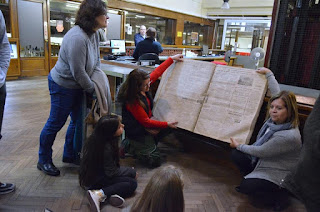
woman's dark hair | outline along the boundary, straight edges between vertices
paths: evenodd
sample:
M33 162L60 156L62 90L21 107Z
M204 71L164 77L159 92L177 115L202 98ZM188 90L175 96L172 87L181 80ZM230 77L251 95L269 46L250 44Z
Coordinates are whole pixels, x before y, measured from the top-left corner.
M75 24L80 26L86 33L89 36L96 32L93 30L96 28L98 24L95 19L97 17L101 15L105 15L107 11L106 5L104 1L98 0L84 0L81 4L76 16L76 19Z
M144 80L149 79L150 75L145 71L141 69L137 68L132 71L128 76L125 81L121 86L119 90L119 92L116 99L124 104L129 103L127 104L132 104L136 101L139 101L139 104L144 107L144 104L141 102L139 97L142 85L143 85Z
M80 169L79 180L81 186L84 187L89 186L92 181L98 174L99 170L103 169L104 153L105 145L110 145L112 149L114 159L119 167L119 153L118 155L119 149L118 145L119 137L114 136L120 124L120 120L119 116L115 115L108 115L100 118L94 129L93 133L89 137L85 143L83 148L82 157L80 165Z

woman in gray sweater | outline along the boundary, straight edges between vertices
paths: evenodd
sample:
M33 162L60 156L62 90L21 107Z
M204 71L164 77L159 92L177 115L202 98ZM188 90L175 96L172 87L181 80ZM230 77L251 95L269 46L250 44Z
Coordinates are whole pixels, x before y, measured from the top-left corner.
M236 139L231 138L230 146L237 149L232 152L232 159L244 176L240 186L236 187L237 191L253 197L264 199L265 203L272 204L275 210L281 210L288 205L287 192L281 185L282 180L295 166L299 158L302 144L301 137L298 127L298 110L295 96L292 92L284 91L280 92L279 86L272 72L266 68L261 68L257 73L265 74L268 80L269 89L272 95L268 103L268 112L266 121L260 130L258 134L256 142L251 145L242 144L238 143Z
M61 172L56 168L52 162L52 146L57 133L64 125L70 114L71 120L66 134L63 158L63 162L73 162L74 158L73 145L73 141L75 130L75 124L80 111L81 101L83 94L83 90L90 94L94 92L94 85L91 77L94 71L100 69L100 63L99 38L98 29L107 27L107 9L104 1L98 0L84 0L81 4L77 14L75 26L65 34L59 53L58 61L48 76L48 82L51 99L51 108L50 115L40 135L39 158L37 166L38 169L49 175L56 176Z

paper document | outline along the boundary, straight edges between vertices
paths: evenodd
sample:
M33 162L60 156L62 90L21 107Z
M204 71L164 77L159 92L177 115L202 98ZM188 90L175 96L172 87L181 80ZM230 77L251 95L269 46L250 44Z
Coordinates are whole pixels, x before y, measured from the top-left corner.
M230 142L230 136L236 139L241 143L248 143L251 137L267 88L267 81L264 75L258 74L254 70L228 66L215 65L214 63L184 59L184 62L177 63L166 71L162 78L156 94L153 114L158 120L165 121L179 121L178 127L195 133L226 142Z

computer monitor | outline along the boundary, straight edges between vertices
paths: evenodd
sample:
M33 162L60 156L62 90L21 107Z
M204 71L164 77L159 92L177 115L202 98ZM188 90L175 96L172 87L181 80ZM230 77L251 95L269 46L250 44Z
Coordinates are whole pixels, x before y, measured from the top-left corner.
M126 40L110 40L110 47L119 47L115 49L112 49L112 54L115 55L124 55L126 54L125 41Z

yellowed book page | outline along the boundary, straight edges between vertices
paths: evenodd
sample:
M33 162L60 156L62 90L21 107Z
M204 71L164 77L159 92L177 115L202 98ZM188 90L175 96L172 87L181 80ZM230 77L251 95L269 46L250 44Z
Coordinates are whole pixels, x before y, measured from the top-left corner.
M166 71L165 75L162 76L155 99L155 105L153 111L153 115L157 120L166 121L178 121L178 127L186 130L193 131L208 88L212 76L216 65L212 63L185 59L184 62L177 62L173 68Z
M199 116L194 132L211 138L230 143L230 137L237 139L240 143L247 144L251 137L267 88L267 81L264 75L258 74L255 70L226 66L217 65L208 90L208 96L204 103Z

